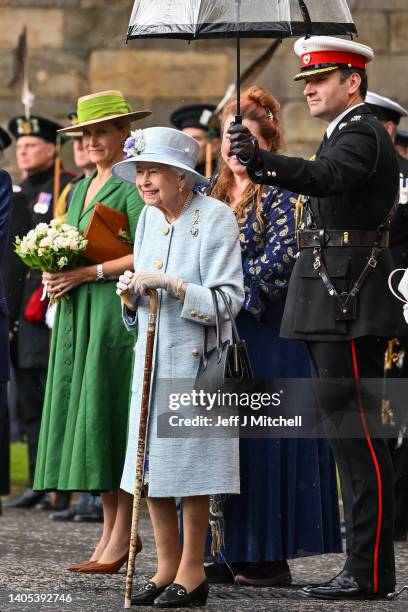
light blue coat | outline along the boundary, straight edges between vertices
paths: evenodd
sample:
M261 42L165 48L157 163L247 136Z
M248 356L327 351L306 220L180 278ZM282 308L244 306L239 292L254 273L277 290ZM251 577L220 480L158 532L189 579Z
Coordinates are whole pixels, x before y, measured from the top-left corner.
M243 281L238 227L233 211L222 202L206 196L196 195L187 211L172 224L168 224L162 212L153 206L145 207L140 215L135 238L134 257L136 271L158 271L183 278L188 284L184 305L163 290L159 290L159 306L153 362L153 373L147 443L149 467L148 473L149 495L153 497L178 497L222 493L239 493L239 439L177 438L157 438L158 387L160 380L179 378L195 380L202 351L205 326L214 326L215 320L211 293L209 288L219 286L229 295L234 315L238 313L244 300ZM138 328L138 340L136 344L127 451L121 485L124 490L133 493L148 317L148 297L139 298L136 315L124 309L123 317L128 330ZM231 324L225 319L222 323L222 338L231 337ZM224 306L220 310L224 316Z

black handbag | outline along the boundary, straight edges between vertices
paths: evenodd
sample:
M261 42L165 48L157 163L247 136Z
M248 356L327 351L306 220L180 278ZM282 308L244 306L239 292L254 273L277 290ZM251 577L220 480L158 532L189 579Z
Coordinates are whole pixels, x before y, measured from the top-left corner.
M223 291L218 288L211 289L215 313L216 324L215 328L216 334L216 345L213 349L208 349L208 343L209 327L205 328L203 353L200 362L194 386L196 390L203 389L206 391L213 391L223 386L229 380L233 383L239 383L253 378L253 373L245 341L240 338L233 314L227 297ZM217 295L218 293L224 303L230 321L232 326L232 342L227 338L224 342L221 337L220 320L220 316Z

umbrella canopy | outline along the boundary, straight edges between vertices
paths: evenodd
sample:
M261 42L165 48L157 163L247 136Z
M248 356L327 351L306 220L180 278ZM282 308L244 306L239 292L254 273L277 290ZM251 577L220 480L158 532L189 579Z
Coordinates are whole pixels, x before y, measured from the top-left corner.
M177 38L190 40L204 38L233 37L238 34L245 37L270 37L281 38L306 34L321 35L349 35L357 33L346 0L162 0L135 0L128 30L127 38L152 37Z

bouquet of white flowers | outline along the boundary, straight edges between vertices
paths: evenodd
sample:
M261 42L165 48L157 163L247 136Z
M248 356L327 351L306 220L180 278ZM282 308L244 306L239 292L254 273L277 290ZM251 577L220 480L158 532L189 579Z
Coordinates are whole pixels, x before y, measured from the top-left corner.
M87 241L78 229L57 219L50 221L50 224L40 223L23 238L16 237L15 250L19 256L28 267L48 272L57 272L65 269L74 267L77 263L81 254L85 249L87 245Z
M50 224L44 223L40 223L23 238L16 237L15 246L15 251L26 265L31 268L40 270L44 272L60 272L61 270L75 267L82 253L85 249L87 245L87 241L78 229L57 219L50 221Z

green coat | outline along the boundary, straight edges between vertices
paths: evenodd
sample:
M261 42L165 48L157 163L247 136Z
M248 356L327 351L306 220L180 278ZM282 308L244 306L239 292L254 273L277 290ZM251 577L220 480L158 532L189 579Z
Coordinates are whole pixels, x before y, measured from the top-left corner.
M53 332L35 475L34 489L41 490L51 489L84 491L114 490L119 488L126 449L129 397L135 335L127 332L122 323L120 301L115 292L115 281L101 283L84 283L70 292L68 300L60 302L57 309ZM92 177L79 181L75 189L68 213L67 222L83 231L87 225L96 201L127 213L133 238L143 202L134 187L111 177L82 214L83 202Z

